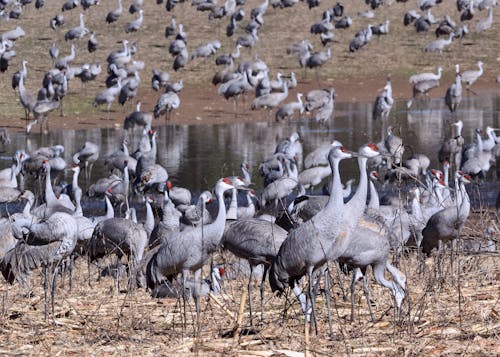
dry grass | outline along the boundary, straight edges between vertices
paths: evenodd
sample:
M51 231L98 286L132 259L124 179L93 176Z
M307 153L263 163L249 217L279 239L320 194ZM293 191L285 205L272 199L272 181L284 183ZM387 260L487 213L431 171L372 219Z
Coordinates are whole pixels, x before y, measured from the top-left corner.
M3 280L0 286L2 297L0 324L1 353L11 355L25 354L48 355L90 354L123 355L237 355L268 356L281 350L286 354L304 351L304 319L295 297L273 297L267 288L265 307L266 322L251 330L252 334L231 338L222 336L234 327L241 296L246 286L245 278L224 281L224 293L215 300L207 297L202 299L201 330L196 335L194 304L190 301L187 331L183 336L180 303L175 299L153 300L146 291L136 290L131 295L115 293L114 279L107 276L96 282L97 270L93 267L91 287L87 283L87 263L82 259L77 262L74 287L69 292L67 280L57 291L54 321L44 321L44 304L41 273L33 273L31 284L33 295L25 298L18 285L9 288ZM344 354L410 356L425 355L494 355L500 352L500 320L499 309L500 275L497 253L469 254L459 253L455 255L454 270L450 271L449 257L443 260L444 281L440 283L435 279L435 261L431 258L427 259L422 269L418 272L419 264L414 253L402 259L399 267L406 275L408 297L403 304L402 319L395 319L392 297L388 291L372 282L371 289L376 321L370 322L365 300L359 285L356 293L356 321L349 322L350 305L342 300L342 293L337 283L330 291L336 305L333 312L334 335L329 339L327 317L324 295L317 298L319 336L311 336L310 349L319 356ZM491 212L474 212L464 230L464 236L482 239L482 230L486 224L498 224ZM233 259L229 253L217 256L216 260L229 262ZM257 281L255 281L254 307L258 306ZM244 315L242 331L247 331L248 314ZM345 290L348 285L348 277L343 277L342 282ZM338 282L337 275L332 273L334 281Z

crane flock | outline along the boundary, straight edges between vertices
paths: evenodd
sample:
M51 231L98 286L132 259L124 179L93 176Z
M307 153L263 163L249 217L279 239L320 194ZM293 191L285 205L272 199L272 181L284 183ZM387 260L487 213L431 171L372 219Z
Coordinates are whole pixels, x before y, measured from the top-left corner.
M194 275L193 295L198 318L202 311L200 306L201 282L211 258L223 249L249 262L248 290L251 325L254 313L251 294L253 270L261 264L264 268L260 288L260 319L264 320L266 276L273 293L283 294L289 287L297 297L306 321L314 325L317 319L315 279L325 279L325 298L330 310L329 270L337 263L353 274L351 289L351 319L354 319L354 285L362 275L371 319L375 319L370 304L367 269L370 265L376 282L391 292L398 315L406 297L408 279L396 266L397 255L414 247L421 254L432 255L435 248L441 254L446 243L458 240L472 207L466 185L485 176L500 153L500 138L492 127L477 130L475 143L466 146L462 134L463 122L454 118L462 100L462 82L467 90L483 75L483 62L479 61L476 70L460 71L462 64L455 65L455 77L443 98L452 115L451 136L443 142L438 158L443 170L429 170L430 158L416 152L405 158L405 139L396 135L396 127L387 126L394 103L391 75L375 98L372 116L383 128L381 142L364 144L356 151L351 151L336 140L310 151L304 159L299 134L295 132L276 146L275 153L257 166L265 184L257 195L252 189L251 164L243 162L241 176L223 176L215 183L213 196L209 191L202 193L196 203L189 189L172 186L167 169L157 162L157 135L153 127L154 120L163 115L171 121L173 111L180 108L184 79L172 83L169 73L154 68L150 84L155 91L162 91L152 112L143 111L140 100L124 120L122 148L103 158L98 145L88 140L72 157L73 183L57 190L53 187L52 174L66 169L67 164L60 156L65 148L57 144L28 153L20 147L12 156L12 167L0 171L0 204L26 200L23 211L1 221L2 231L6 233L1 245L0 268L7 282L24 286L37 269L44 268L46 300L45 312L48 317L48 289L50 276L52 316L54 311L57 271L80 255L87 255L89 264L113 256L118 267L123 257L127 258L129 280L127 290L148 289L154 297L164 285L172 285L180 276L184 323L187 323L188 275ZM287 102L289 91L299 85L293 71L289 77L278 72L275 80L270 79L268 65L256 55L253 60L243 61L235 68L242 46L252 51L259 45L259 34L269 7L295 7L295 1L266 1L251 9L247 34L237 37L233 52L217 57L216 64L228 66L217 80L218 94L234 101L236 114L239 97L255 91L257 95L251 102L251 110L276 108L275 120L283 122L307 111L318 124L332 122L336 92L332 87L296 94L297 102ZM49 50L55 66L44 75L43 85L37 97L25 87L32 59L22 60L22 68L12 77L12 88L17 91L27 119L33 114L35 120L26 126L28 134L35 123L43 124L49 112L62 107L62 100L68 92L68 81L77 76L83 83L95 80L101 73L100 63L87 63L77 68L71 66L77 57L79 40L90 34L88 52L101 51L96 32L86 27L83 12L78 25L65 32L64 39L72 42L68 56L59 57L58 43L53 43ZM106 105L108 115L116 99L123 106L135 99L143 83L139 77L146 64L134 59L137 45L124 38L121 49L108 53L106 88L94 96L93 106ZM198 58L213 57L222 46L219 40L207 41L188 51L188 37L181 23L172 18L164 33L167 38L174 37L168 49L173 58L173 70L182 72ZM323 46L334 44L333 30L347 31L354 21L344 14L344 7L339 3L309 28L311 33L320 35ZM315 70L319 81L319 72L332 61L332 47L313 53L310 41L304 40L289 46L288 53L298 57L300 67ZM238 1L227 0L221 8L211 2L199 2L199 11L210 11L209 19L231 17L226 34L231 37L245 15L237 11ZM437 87L446 68L439 66L436 73L423 72L409 77L414 95L407 104L409 109L418 95ZM369 25L356 33L348 48L350 52L362 51L374 36L389 35L388 20L378 25ZM424 16L414 11L405 16L405 26L414 22L417 31L424 32L437 22L430 11L439 1L418 1ZM78 184L81 167L85 172L85 194L92 199L104 200L107 213L102 216L84 215L81 202L84 191ZM448 31L441 25L440 36L446 33L448 39L439 38L425 45L423 51L443 53L458 37L455 23L447 18ZM138 14L123 27L126 34L145 30L147 23L142 1L135 1L128 11ZM0 51L3 60L9 62L14 42L26 35L21 27L1 34ZM403 197L392 197L389 205L381 204L379 183L393 185L393 179L404 183ZM341 161L358 158L359 182L353 194L349 182L340 168ZM92 167L97 160L103 160L113 173L90 183ZM106 14L105 21L111 26L123 16L122 0L118 0L118 8ZM481 33L491 28L493 8L490 4L487 16L477 23L476 32ZM132 203L146 206L145 222L138 222ZM25 181L38 181L44 188L33 193L25 188ZM463 21L471 20L475 5L471 0L462 15ZM314 195L311 189L328 179L324 195ZM132 154L128 147L129 139L139 135L139 146ZM60 11L66 12L78 7L78 1L66 1ZM53 27L65 25L61 13L50 22ZM218 202L214 218L207 208L213 198ZM85 10L97 5L98 1L80 1ZM20 17L19 8L12 8L11 19ZM167 11L177 5L177 1L167 1ZM307 293L302 292L302 277L306 277ZM372 9L378 9L380 2L370 1ZM229 191L232 195L228 203L224 193ZM245 196L243 207L237 194ZM161 210L155 217L153 208Z

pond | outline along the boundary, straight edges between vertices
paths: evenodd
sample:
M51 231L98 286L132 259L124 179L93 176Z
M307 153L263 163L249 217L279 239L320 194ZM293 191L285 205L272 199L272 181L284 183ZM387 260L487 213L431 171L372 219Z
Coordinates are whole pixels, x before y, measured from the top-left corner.
M371 120L372 102L346 103L336 103L334 117L327 126L318 124L306 118L290 122L276 123L272 121L218 125L166 125L154 127L158 133L158 163L166 168L173 183L191 189L195 194L212 187L218 178L224 175L240 175L239 166L243 160L251 164L257 189L262 187L258 172L258 164L272 154L277 143L295 131L299 133L305 155L321 144L330 142L335 138L352 150L368 142L379 142L382 136L381 122ZM457 113L452 117L442 99L423 99L415 102L411 111L407 110L405 101L395 102L388 123L396 128L395 133L403 138L406 148L406 154L423 153L431 159L431 167L438 167L437 153L443 140L449 136L451 121L460 120L464 121L463 135L467 144L474 141L476 128L499 127L500 97L499 93L486 93L479 96L472 95L464 97ZM10 166L10 158L16 149L25 148L28 152L42 146L60 144L65 147L64 158L70 164L72 155L86 141L96 142L101 148L101 159L120 148L123 136L122 129L97 129L53 131L43 136L33 132L28 138L23 133L11 135L12 142L5 147L0 164L1 168ZM481 190L486 194L485 198L491 205L499 188L497 175L493 166L488 175L488 185L481 184ZM342 181L358 175L355 159L342 165ZM104 168L102 160L98 160L92 173L93 181L110 173ZM134 151L141 134L141 129L136 129L129 150ZM71 172L66 172L66 181L71 182ZM263 116L268 115L262 111L254 114Z

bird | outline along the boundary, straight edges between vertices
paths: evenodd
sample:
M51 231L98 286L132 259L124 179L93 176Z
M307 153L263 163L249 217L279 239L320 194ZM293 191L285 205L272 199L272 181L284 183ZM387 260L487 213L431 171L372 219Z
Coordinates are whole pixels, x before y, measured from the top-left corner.
M200 280L201 270L206 263L209 257L218 247L223 237L226 217L226 210L223 201L224 192L230 189L235 188L228 178L220 178L215 185L215 192L218 202L218 213L216 218L212 223L195 227L186 227L184 230L167 237L163 242L157 252L152 256L147 265L146 275L148 287L152 290L166 280L172 281L180 272L182 275L182 294L184 305L184 322L187 318L185 284L187 277L189 271L194 272L195 286L194 297L198 316L200 311L198 289Z
M329 48L325 51L320 51L313 54L309 57L307 59L305 65L306 67L311 69L320 67L326 63L331 57L331 49Z
M55 42L54 41L49 49L49 54L54 64L57 59L59 55L59 50Z
M108 119L109 119L109 115L112 104L121 91L121 80L117 81L115 85L109 88L104 90L96 95L93 102L93 106L96 107L103 104L107 104Z
M314 317L313 278L313 272L323 267L329 260L333 249L337 241L345 238L348 233L343 227L339 225L343 218L343 205L342 190L339 171L339 164L342 159L351 158L352 154L344 147L337 146L331 149L328 156L329 163L332 171L332 185L331 194L326 206L311 219L294 229L290 230L272 263L269 273L269 282L273 292L283 293L289 285L301 302L302 309L306 316L306 321L311 321L311 312ZM308 278L308 296L305 301L298 289L297 283L305 274Z
M459 64L456 64L456 77L455 82L448 89L445 96L445 103L449 109L451 113L455 112L460 103L462 94L461 77L460 71Z
M253 110L263 108L271 109L278 106L282 102L288 97L288 85L283 83L283 92L274 92L255 98L252 103L251 108Z
M122 14L123 10L122 4L122 0L118 0L118 8L112 11L108 12L108 13L106 16L106 22L109 24L117 21Z
M56 212L45 220L39 223L33 222L32 218L19 218L12 222L12 228L14 235L18 240L16 246L7 252L0 264L0 268L5 279L12 285L16 279L22 283L26 281L27 275L33 270L43 266L45 272L45 280L44 284L45 292L45 318L47 318L48 312L48 277L52 277L50 283L52 287L51 292L51 298L52 314L54 317L55 283L55 268L71 254L76 245L78 228L75 220L70 213Z
M88 40L87 48L89 53L93 53L94 52L99 48L99 44L96 38L96 34L94 30Z
M76 47L73 43L70 48L70 54L61 58L57 60L54 66L56 68L60 70L63 70L69 67L69 65L74 61L76 54L76 50L75 52Z
M466 89L467 91L471 91L470 87L478 78L482 76L483 72L483 65L485 64L481 61L477 61L478 70L468 70L461 73L461 78L462 82L466 84Z
M89 31L85 26L84 19L84 15L80 13L80 22L79 26L72 28L66 32L64 36L65 40L65 41L79 39L83 38L85 35L89 33Z
M57 14L55 17L50 20L50 27L54 30L57 28L55 27L61 26L65 24L65 20L63 15L61 14Z
M21 104L25 110L25 117L27 121L29 118L29 114L33 112L33 109L36 104L36 98L30 91L25 88L24 83L24 79L21 75L19 82L19 84L18 89L20 102Z
M144 285L142 273L140 266L144 251L148 244L148 234L143 226L136 223L129 219L115 217L98 223L95 227L88 245L89 252L88 253L90 262L110 254L116 255L118 262L124 254L128 259L129 264L130 284L135 281L139 287ZM132 284L128 287L132 290Z
M279 122L285 119L289 119L292 117L297 109L301 115L304 111L304 106L301 98L302 98L303 94L301 93L297 93L297 101L295 102L288 103L279 108L276 113L275 116L276 121Z
M430 255L432 250L438 247L440 242L445 243L458 238L465 222L470 212L470 200L464 185L471 182L470 176L459 171L456 174L457 188L457 195L455 199L456 203L449 207L442 209L431 216L422 232L423 239L422 242L422 249L425 254Z
M454 33L451 33L448 39L438 39L430 42L426 44L423 48L424 52L438 52L441 54L445 48L451 44L455 35Z
M23 77L24 81L27 77L27 66L26 66L28 62L25 60L23 60L22 63L22 67L20 71L15 72L12 78L12 88L15 90L19 85L20 78Z
M152 88L156 91L158 91L161 87L165 88L169 81L170 77L170 75L166 72L155 69L153 69L152 72L153 73L151 81L152 83Z
M384 145L389 154L391 159L391 163L398 165L401 163L402 157L404 153L404 147L402 139L394 134L393 132L394 127L390 126L387 129L387 135L384 141ZM389 168L392 165L388 163Z
M92 168L95 162L98 160L99 156L100 149L98 145L90 141L86 141L80 149L74 154L72 158L74 164L83 164L85 168L85 178L87 183L91 182L90 181Z
M370 41L373 34L372 28L373 27L369 26L368 27L363 29L356 33L354 39L350 42L349 46L349 50L350 52L354 52L358 50L364 46Z
M372 118L375 120L380 117L382 121L386 121L390 113L394 100L392 96L392 87L391 80L390 76L388 76L386 84L383 90L376 98L373 108Z
M215 40L216 41L209 41L209 42L198 47L194 50L193 51L191 55L191 60L192 60L199 57L208 57L216 53L219 48L221 47L221 43L219 41Z
M143 11L141 8L138 12L139 14L138 18L126 24L125 28L125 32L127 33L134 32L138 31L142 25L143 21Z
M441 78L442 74L442 68L440 65L437 69L437 74L425 72L426 73L421 73L413 75L410 77L409 82L411 84L415 84L419 82L433 80L438 80Z
M157 118L165 113L165 120L171 120L171 114L172 110L177 109L180 105L180 101L179 97L176 93L172 91L168 91L160 96L154 108L154 117Z
M62 12L71 10L75 8L79 5L79 1L77 0L68 0L64 2L61 8L61 10Z
M492 7L489 7L488 11L488 15L486 18L482 19L476 24L476 29L475 27L476 33L480 33L487 30L491 28L493 21L493 11Z
M326 101L318 108L314 117L315 121L323 124L330 120L332 116L334 108L335 92L333 88L329 90L329 95ZM309 96L310 92L308 95Z
M221 243L224 249L228 250L238 257L247 260L250 266L250 273L247 287L249 299L250 323L252 326L252 306L251 291L253 270L260 265L264 266L260 288L261 300L261 320L263 320L264 308L264 294L265 282L268 270L281 245L287 236L287 231L274 223L255 218L246 218L227 223Z

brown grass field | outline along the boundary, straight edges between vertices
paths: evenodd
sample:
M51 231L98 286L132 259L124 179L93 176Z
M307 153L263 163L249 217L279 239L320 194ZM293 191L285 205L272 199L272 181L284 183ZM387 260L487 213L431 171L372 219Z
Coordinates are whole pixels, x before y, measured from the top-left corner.
M195 323L194 303L190 301L187 331L183 336L179 301L172 299L153 300L147 291L137 290L130 294L116 293L113 278L106 277L96 282L97 268L93 268L90 288L88 283L86 260L77 260L73 289L69 292L68 283L58 285L54 319L44 320L44 297L41 272L34 272L31 282L32 293L28 298L18 285L8 286L3 279L0 285L0 355L112 355L175 356L184 355L219 356L298 356L305 352L304 319L297 302L290 296L277 298L266 288L265 321L251 330L252 334L224 337L225 333L237 327L241 298L246 288L246 278L225 281L223 294L216 299L203 298L199 331ZM356 320L349 322L350 304L343 301L339 284L334 284L330 293L336 302L333 312L334 334L329 336L324 295L317 296L319 335L312 335L308 348L314 355L397 356L443 355L491 356L500 354L500 267L497 253L468 254L458 249L451 272L449 255L443 260L444 282L436 281L434 271L437 262L430 257L421 271L415 253L400 260L399 268L406 274L408 290L401 317L396 319L393 310L394 302L389 292L372 282L371 290L376 321L371 323L360 285L356 291ZM435 38L434 33L416 34L413 26L404 27L402 21L403 12L416 7L414 0L385 6L375 11L375 19L356 18L357 12L368 8L362 0L345 1L346 13L355 20L351 29L335 31L339 42L332 45L332 59L322 68L318 84L314 71L308 71L304 78L295 57L285 55L288 44L309 38L317 51L321 49L320 40L309 33L310 25L321 18L322 11L335 3L323 1L319 7L308 11L306 3L300 2L290 9L268 9L257 47L250 53L244 50L241 60L246 60L258 54L269 66L271 73L296 71L299 79L298 91L334 85L340 101L373 100L389 72L393 78L396 99L407 99L411 93L408 76L423 71L433 71L440 64L445 70L441 85L432 95L443 96L448 85L452 83L455 63L460 63L463 69L473 69L477 60L485 62L485 74L474 86L476 91L499 90L494 78L500 74L500 40L499 7L494 8L493 28L479 35L471 33L463 41L455 41L442 55L422 53L422 46ZM189 51L208 40L219 39L223 45L219 53L232 51L234 40L244 32L240 28L232 39L225 38L226 19L208 22L208 13L197 12L188 2L178 4L172 14L153 1L144 1L144 25L138 33L124 34L124 25L136 17L127 13L130 1L124 1L124 13L117 23L108 26L104 21L107 12L116 7L116 1L103 1L85 12L87 27L96 31L101 47L94 56L86 51L87 37L77 43L77 58L74 65L97 61L104 65L107 54L121 45L116 42L125 38L138 41L139 52L133 58L146 62L139 94L146 110L151 110L160 94L150 90L151 69L156 68L169 71L173 80L184 79L185 88L181 95L181 107L173 117L173 124L214 123L261 119L262 113L251 112L248 105L235 119L232 103L219 96L210 82L215 71L212 59L197 59L177 74L171 68L173 60L168 53L169 39L164 39L163 32L172 15L186 27ZM47 48L56 40L63 56L69 53L70 43L64 41L64 32L77 25L80 8L64 13L67 25L55 31L48 26L50 18L60 11L61 1L49 1L40 12L30 3L18 21L0 20L0 33L21 25L28 34L14 45L17 55L6 73L0 74L0 118L2 125L17 130L24 130L23 110L10 86L11 75L18 69L23 58L29 60L28 88L36 93L44 73L52 66ZM93 108L91 104L96 93L104 88L105 72L95 81L82 88L77 79L70 83L70 93L64 102L66 117L60 118L55 112L50 119L52 128L120 127L131 106L123 108L114 105L110 121L102 108ZM369 23L377 24L391 19L391 33L373 41L355 54L348 53L348 44L354 33ZM491 224L498 230L498 214L485 208L474 210L460 237L484 241L484 228ZM448 13L458 20L454 1L447 0L432 11L438 20ZM238 331L247 332L248 313L244 313ZM247 23L249 11L261 0L249 0L245 6ZM230 253L215 256L216 261L232 261ZM254 306L258 306L258 281L255 282ZM486 14L476 13L471 27ZM340 277L345 290L350 278ZM332 273L335 283L340 279Z

